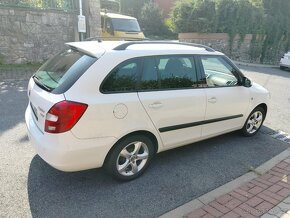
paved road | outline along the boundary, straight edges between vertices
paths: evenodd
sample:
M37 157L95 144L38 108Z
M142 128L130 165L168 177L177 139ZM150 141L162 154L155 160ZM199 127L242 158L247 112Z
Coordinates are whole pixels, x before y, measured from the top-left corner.
M247 76L264 85L273 93L268 117L262 132L251 138L243 138L236 132L177 149L159 154L154 160L151 166L141 178L127 183L116 182L104 173L102 169L73 173L64 173L51 168L35 154L27 138L24 120L24 113L27 102L26 91L27 81L9 82L0 82L0 113L1 117L0 128L0 217L150 217L155 217L162 214L246 173L252 167L256 167L286 149L289 145L272 138L266 133L279 129L290 133L290 115L289 111L290 105L290 72L283 72L277 69L243 67Z

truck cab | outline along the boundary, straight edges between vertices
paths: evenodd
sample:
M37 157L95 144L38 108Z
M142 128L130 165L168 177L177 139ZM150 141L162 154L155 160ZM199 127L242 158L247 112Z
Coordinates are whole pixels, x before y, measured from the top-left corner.
M136 18L119 14L113 13L109 13L101 12L101 25L102 31L101 36L104 37L121 38L119 39L126 38L139 39L143 39L145 38L143 33L140 28L139 24Z

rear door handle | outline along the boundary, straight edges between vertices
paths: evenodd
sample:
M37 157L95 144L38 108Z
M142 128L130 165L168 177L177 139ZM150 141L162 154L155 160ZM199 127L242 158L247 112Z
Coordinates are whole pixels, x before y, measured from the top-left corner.
M164 105L160 102L155 102L151 104L150 103L149 108L155 109L160 108Z
M215 97L213 97L207 100L209 101L207 102L212 103L216 103L217 102L217 98Z

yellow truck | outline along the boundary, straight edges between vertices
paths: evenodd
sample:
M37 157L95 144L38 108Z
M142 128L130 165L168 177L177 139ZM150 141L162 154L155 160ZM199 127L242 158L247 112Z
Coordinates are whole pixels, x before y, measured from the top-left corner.
M101 25L102 31L101 36L104 37L108 37L109 40L111 36L113 38L111 39L120 38L120 40L128 38L129 39L144 39L145 37L143 33L140 28L139 24L136 18L119 14L113 13L111 13L101 12Z

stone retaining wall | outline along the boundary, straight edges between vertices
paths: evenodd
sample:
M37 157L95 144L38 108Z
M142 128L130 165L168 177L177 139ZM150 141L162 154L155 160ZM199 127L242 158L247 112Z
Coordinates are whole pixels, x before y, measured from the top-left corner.
M66 12L50 10L41 10L21 8L16 8L0 7L0 64L40 63L62 50L65 42L78 41L79 36L77 30L77 12ZM89 0L90 13L87 15L87 19L91 27L88 30L87 37L99 35L100 31L100 7L99 0Z
M254 59L250 56L251 50L251 46L258 46L260 45L251 43L252 39L252 35L248 33L242 43L238 35L235 37L233 41L232 51L230 51L229 36L225 33L180 33L178 37L180 41L187 42L196 43L206 45L211 47L218 51L224 53L228 56L234 60L243 62L254 63L260 63L260 58L259 56ZM281 54L278 54L271 59L273 60L267 60L266 63L269 64L278 64L282 55L285 52L281 51Z

